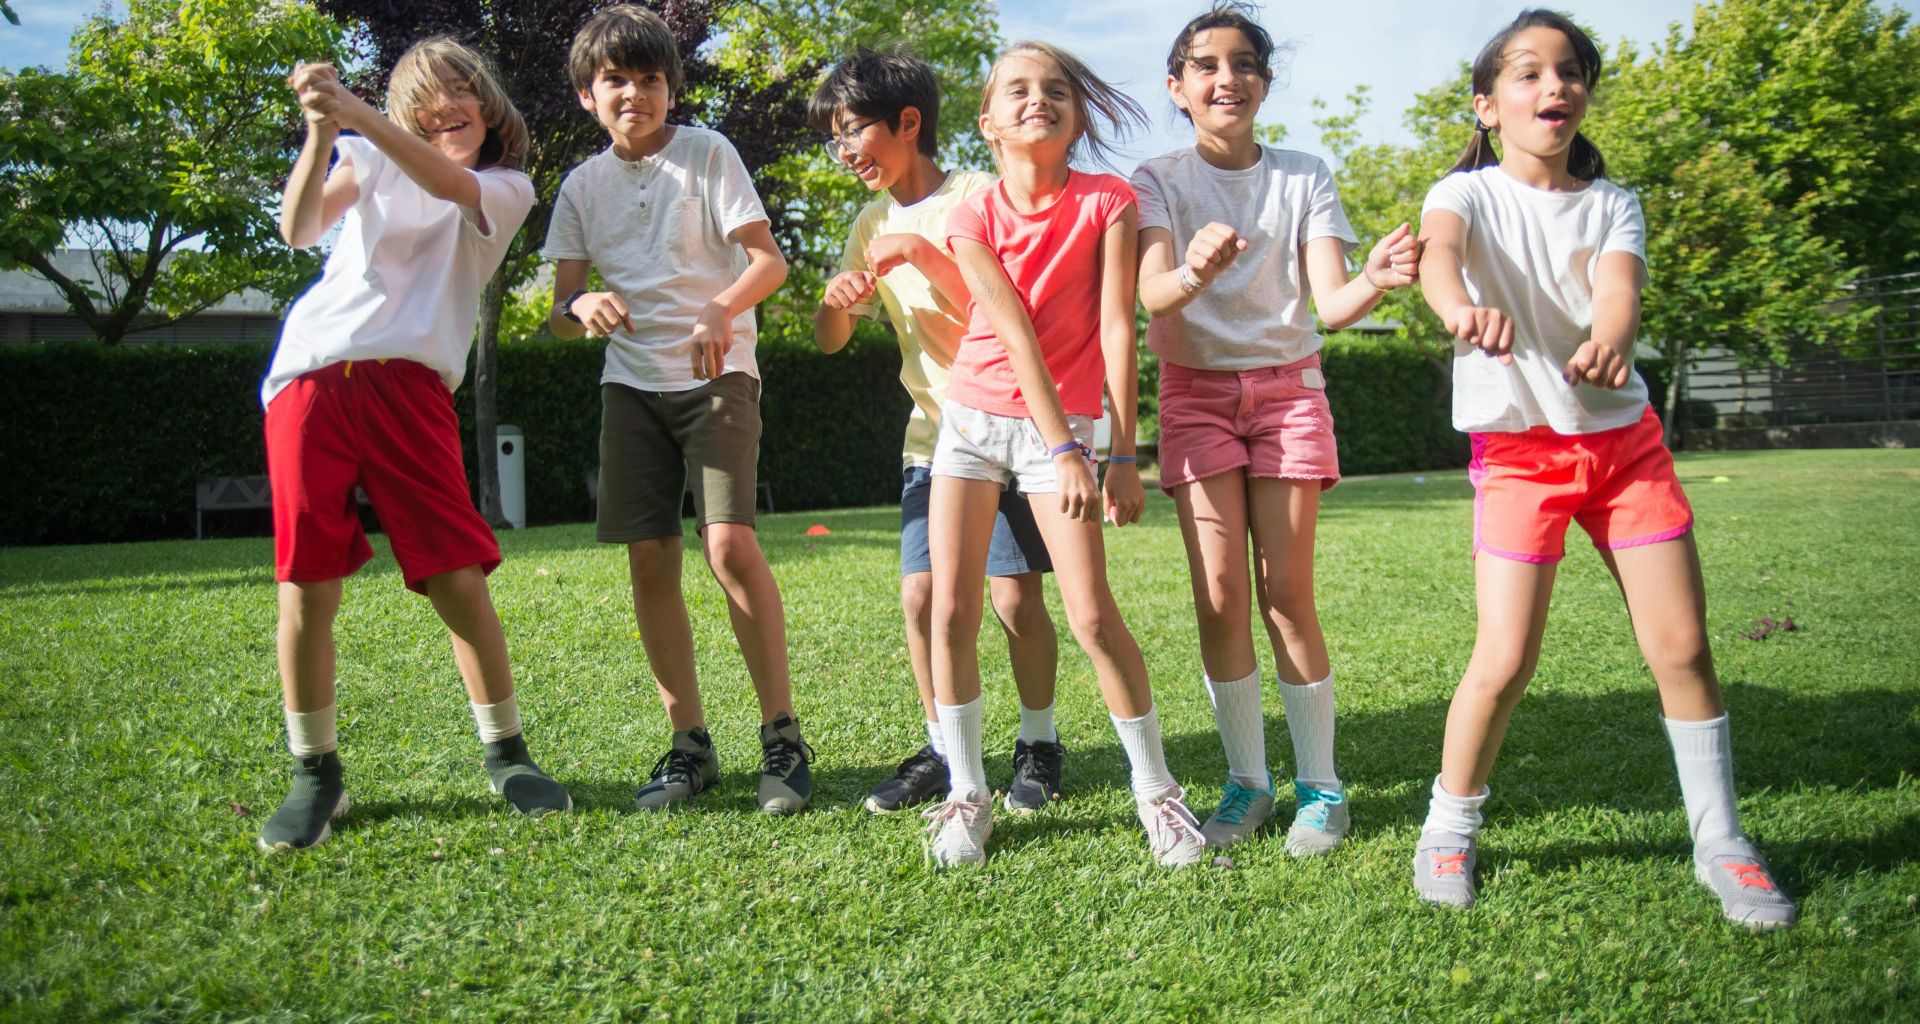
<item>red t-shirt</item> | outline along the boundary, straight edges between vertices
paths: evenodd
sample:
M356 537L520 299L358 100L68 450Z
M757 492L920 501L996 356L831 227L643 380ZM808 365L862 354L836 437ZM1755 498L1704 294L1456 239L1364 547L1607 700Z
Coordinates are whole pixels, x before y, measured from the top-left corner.
M1056 203L1035 214L1019 214L1006 200L1001 182L971 195L949 216L948 240L967 239L986 245L1000 261L1033 324L1046 367L1056 386L1065 414L1099 417L1105 367L1099 339L1103 235L1136 200L1128 182L1114 175L1074 172ZM1007 352L978 303L969 309L970 322L949 375L947 399L997 416L1030 417Z

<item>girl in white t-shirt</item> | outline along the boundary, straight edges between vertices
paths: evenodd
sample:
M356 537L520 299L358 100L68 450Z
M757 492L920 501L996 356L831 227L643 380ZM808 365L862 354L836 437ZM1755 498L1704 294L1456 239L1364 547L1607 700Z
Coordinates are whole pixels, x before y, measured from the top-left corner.
M1737 821L1727 723L1708 644L1700 564L1691 534L1692 515L1632 359L1644 275L1644 222L1635 197L1605 180L1602 155L1578 130L1602 64L1592 40L1558 13L1526 11L1483 48L1471 71L1477 135L1455 169L1428 194L1423 215L1422 284L1428 302L1455 336L1454 421L1472 440L1478 628L1474 652L1448 712L1441 768L1414 859L1415 890L1430 903L1464 907L1473 904L1475 848L1488 777L1515 705L1535 670L1564 534L1571 519L1587 531L1624 593L1639 646L1656 679L1693 838L1696 877L1716 893L1729 920L1757 929L1790 925L1797 914Z
M490 783L518 812L532 816L571 809L569 794L531 760L521 730L503 633L484 578L501 561L497 541L469 498L452 395L464 372L482 286L495 272L534 200L530 180L518 170L528 144L523 122L479 55L444 36L419 43L400 58L390 79L385 117L344 88L331 65L299 65L289 79L307 119L306 141L286 185L281 214L282 238L295 247L311 247L336 222L341 229L320 280L291 307L262 394L274 517L280 613L278 649L289 743L295 759L292 791L262 829L259 845L270 851L310 847L324 841L348 804L336 749L333 626L345 579L373 556L358 517L354 489L363 489L380 518L407 587L428 596L449 630L476 721Z
M1346 256L1356 244L1325 163L1307 154L1263 147L1253 138L1257 114L1271 84L1273 41L1237 4L1223 4L1187 23L1168 54L1166 87L1172 102L1193 123L1196 145L1146 161L1132 176L1140 207L1140 297L1152 315L1147 343L1160 357L1160 485L1176 502L1189 559L1205 679L1230 768L1220 805L1203 828L1209 844L1236 844L1262 826L1274 809L1272 782L1266 763L1260 672L1248 622L1254 592L1270 640L1295 754L1296 811L1285 848L1297 858L1328 853L1349 829L1349 809L1335 768L1333 675L1312 596L1314 531L1321 492L1339 478L1337 454L1309 295L1323 321L1337 330L1363 318L1389 289L1410 283L1417 269L1417 244L1404 224L1370 249L1359 279L1349 280ZM1257 587L1250 586L1247 546L1252 537Z

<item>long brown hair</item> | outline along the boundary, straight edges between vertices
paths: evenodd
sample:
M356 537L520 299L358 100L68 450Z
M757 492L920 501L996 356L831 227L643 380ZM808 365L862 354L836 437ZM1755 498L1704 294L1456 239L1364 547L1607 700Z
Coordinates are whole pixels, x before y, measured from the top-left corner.
M449 35L437 35L414 44L397 61L387 88L387 113L390 120L423 138L427 135L420 122L421 111L447 98L449 80L463 84L477 98L487 132L476 161L476 170L498 166L518 170L524 166L530 138L522 117L495 78L489 61Z
M1069 157L1085 155L1111 167L1110 158L1117 154L1110 142L1103 137L1094 115L1116 134L1126 136L1148 124L1145 112L1136 101L1098 77L1085 63L1066 50L1044 42L1024 40L1013 43L996 58L982 91L981 114L987 113L997 78L1004 63L1014 56L1036 56L1053 62L1061 70L1071 89L1077 135L1069 151ZM998 143L991 143L997 161L999 150Z
M1471 89L1475 97L1490 95L1505 64L1505 49L1514 36L1529 28L1547 28L1561 32L1568 40L1581 66L1583 80L1590 91L1596 87L1601 76L1602 60L1600 52L1589 36L1569 19L1556 12L1543 9L1530 9L1523 12L1484 46L1472 64ZM1568 173L1578 179L1591 181L1605 176L1604 160L1599 150L1584 134L1576 131L1569 155ZM1492 144L1490 129L1476 118L1474 137L1449 172L1470 171L1500 162Z

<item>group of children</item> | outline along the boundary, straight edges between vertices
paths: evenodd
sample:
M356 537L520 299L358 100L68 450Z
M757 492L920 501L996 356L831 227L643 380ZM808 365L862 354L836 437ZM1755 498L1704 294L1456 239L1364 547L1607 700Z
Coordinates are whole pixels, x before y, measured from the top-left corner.
M912 409L902 453L901 606L929 739L865 800L880 815L927 803L929 853L939 867L984 861L996 811L983 756L979 637L983 580L1007 639L1022 714L1003 811L1026 814L1060 798L1064 749L1052 720L1058 650L1039 575L1054 572L1071 632L1090 659L1128 763L1138 816L1159 864L1188 865L1259 830L1275 812L1251 613L1267 627L1294 754L1292 856L1328 854L1349 832L1349 803L1334 761L1334 675L1313 603L1313 547L1320 496L1340 475L1314 316L1335 329L1362 319L1388 290L1416 283L1455 338L1454 423L1472 438L1478 639L1446 720L1443 760L1413 859L1414 890L1433 904L1471 906L1480 807L1509 714L1533 672L1568 520L1586 528L1620 585L1659 690L1692 833L1695 870L1733 920L1757 929L1792 924L1796 911L1737 822L1726 719L1711 662L1690 512L1631 358L1645 269L1642 213L1578 128L1601 69L1598 49L1560 14L1529 10L1489 42L1473 66L1474 144L1427 198L1418 237L1402 224L1349 264L1358 244L1323 161L1257 143L1254 125L1273 78L1273 40L1241 5L1222 2L1185 25L1167 55L1166 93L1194 128L1194 146L1148 160L1128 179L1074 168L1145 117L1139 107L1057 46L1016 42L991 67L977 120L999 174L939 166L939 89L931 67L904 52L855 52L830 70L808 108L830 155L872 191L816 311L814 340L828 354L845 346L859 317L884 316L897 334ZM486 577L500 550L468 498L450 392L462 375L480 291L533 202L521 120L477 56L442 38L408 51L393 73L385 117L353 96L326 65L302 65L291 78L309 128L283 202L282 235L299 247L342 224L322 280L294 305L264 389L281 608L279 654L295 784L259 840L268 850L314 846L348 807L334 731L332 622L344 578L370 558L351 492L366 489L410 588L426 593L450 629L495 791L528 816L571 809L570 797L528 755ZM572 41L572 88L612 142L562 182L543 254L556 262L553 333L606 337L598 539L626 544L641 638L674 734L635 805L663 809L717 780L680 579L683 490L762 707L760 807L775 815L807 806L813 753L794 721L780 592L753 533L759 425L753 308L782 284L787 268L740 157L720 134L664 120L683 81L669 28L645 8L618 5L595 14ZM1174 501L1187 550L1203 672L1229 768L1220 802L1203 825L1167 764L1145 663L1108 584L1102 525L1136 522L1145 502L1134 450L1136 299L1152 314L1147 343L1161 358L1160 485ZM1103 473L1091 440L1104 400L1113 428Z

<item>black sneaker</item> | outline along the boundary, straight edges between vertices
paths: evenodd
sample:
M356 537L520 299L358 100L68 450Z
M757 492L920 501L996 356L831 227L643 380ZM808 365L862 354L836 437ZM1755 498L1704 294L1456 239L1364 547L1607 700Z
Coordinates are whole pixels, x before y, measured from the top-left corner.
M927 745L900 763L894 775L878 784L866 799L865 808L874 814L891 814L908 807L945 797L950 787L949 765L934 750L931 745Z
M325 841L330 835L330 821L346 814L349 804L344 788L342 765L335 751L296 758L291 792L263 826L258 842L261 849L271 852L311 848Z
M1013 757L1014 773L1004 799L1005 808L1012 813L1031 813L1060 798L1062 763L1065 751L1059 742L1039 741L1031 743L1017 740Z
M485 768L494 792L505 797L514 810L523 815L536 818L551 813L571 811L573 803L566 789L542 771L529 755L522 733L501 740L483 744Z
M759 809L770 815L795 814L806 807L811 797L810 764L814 756L813 750L801 736L798 726L791 717L784 714L772 722L762 725L763 768L758 790Z
M718 779L717 758L706 729L675 732L671 748L656 763L652 770L650 781L637 792L635 805L638 810L656 810L686 799L711 786Z

